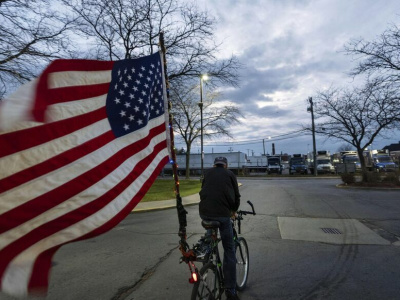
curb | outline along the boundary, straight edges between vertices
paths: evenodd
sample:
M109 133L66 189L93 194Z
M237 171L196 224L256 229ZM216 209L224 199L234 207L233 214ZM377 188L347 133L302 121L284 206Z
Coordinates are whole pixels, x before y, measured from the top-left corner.
M172 208L176 208L176 199L172 199L168 200L162 200L158 201L142 202L138 203L136 207L133 209L131 213L138 213L152 211L164 210ZM200 202L200 198L198 192L197 194L189 195L191 196L182 197L182 202L184 206L196 205Z
M400 191L400 188L392 187L370 187L354 186L350 186L341 184L337 184L336 186L337 188L348 189L356 189L373 190L378 190L395 191Z

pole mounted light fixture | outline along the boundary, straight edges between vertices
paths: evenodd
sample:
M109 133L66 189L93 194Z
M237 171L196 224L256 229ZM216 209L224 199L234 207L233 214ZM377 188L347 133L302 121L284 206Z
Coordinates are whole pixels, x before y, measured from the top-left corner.
M200 112L201 124L200 122L201 128L201 174L200 181L202 181L204 177L204 160L203 141L203 81L208 80L208 78L209 78L207 74L202 74L200 77L200 100L199 104Z

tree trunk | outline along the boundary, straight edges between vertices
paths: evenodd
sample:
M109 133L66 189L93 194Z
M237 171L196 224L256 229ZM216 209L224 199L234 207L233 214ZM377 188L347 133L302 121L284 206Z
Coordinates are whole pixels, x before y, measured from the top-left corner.
M367 182L368 175L367 174L368 171L366 165L365 158L363 154L363 149L358 149L357 147L357 151L359 158L360 162L362 171L362 182Z
M186 165L185 178L188 179L190 178L190 167L189 169L190 163L190 146L187 145L187 150L185 154L186 156Z

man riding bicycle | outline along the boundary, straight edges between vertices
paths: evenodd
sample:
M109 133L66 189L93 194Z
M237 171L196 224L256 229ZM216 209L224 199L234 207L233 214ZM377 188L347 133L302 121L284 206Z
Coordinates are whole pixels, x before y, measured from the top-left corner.
M240 205L240 195L236 177L233 172L227 169L228 163L226 157L216 157L214 163L214 168L207 170L203 179L201 191L199 192L200 196L199 212L202 219L219 221L220 225L219 229L224 251L223 267L226 298L239 300L236 290L236 264L235 247L233 239L233 232L230 218L234 216Z

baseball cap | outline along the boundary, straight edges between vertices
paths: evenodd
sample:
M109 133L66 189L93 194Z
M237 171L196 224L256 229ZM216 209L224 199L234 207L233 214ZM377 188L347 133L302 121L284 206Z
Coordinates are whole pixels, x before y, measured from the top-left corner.
M226 157L216 157L214 161L215 166L216 165L218 164L227 165L228 162Z

